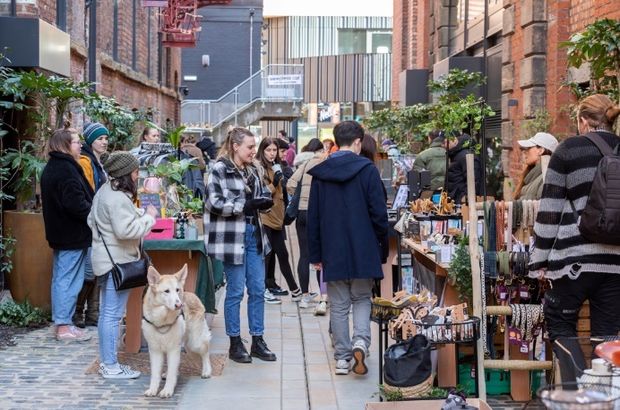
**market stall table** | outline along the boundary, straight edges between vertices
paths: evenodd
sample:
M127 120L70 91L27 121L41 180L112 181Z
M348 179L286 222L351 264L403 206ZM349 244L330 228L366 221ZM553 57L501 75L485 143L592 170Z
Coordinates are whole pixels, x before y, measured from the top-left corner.
M418 243L408 238L401 238L401 244L412 251L415 260L421 265L435 274L436 285L434 291L437 295L441 297L440 301L444 307L460 303L457 291L446 281L447 275L448 264L436 262L435 255ZM456 349L455 345L447 344L438 349L438 385L441 387L453 387L457 385L457 364ZM442 293L439 292L443 289Z
M155 268L162 274L173 274L182 268L183 264L188 263L188 275L184 289L196 293L204 305L207 312L212 313L217 313L215 305L215 289L223 284L222 267L218 261L213 261L207 256L203 239L194 240L173 239L169 240L144 240L144 248L148 253ZM125 342L125 352L135 353L140 350L141 342L142 295L145 287L132 289L127 306Z

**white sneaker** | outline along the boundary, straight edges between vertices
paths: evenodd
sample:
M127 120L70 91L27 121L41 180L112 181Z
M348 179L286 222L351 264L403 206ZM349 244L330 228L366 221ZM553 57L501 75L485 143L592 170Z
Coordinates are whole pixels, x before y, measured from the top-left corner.
M349 373L351 365L350 366L350 361L342 359L338 360L337 361L335 369L335 374L338 375L346 375Z
M357 340L353 346L353 357L354 359L353 372L359 375L363 375L367 373L368 369L365 363L365 360L368 354L368 348L363 340Z
M101 376L106 379L135 379L141 377L141 372L132 369L128 366L119 364L108 366L102 363L99 367L98 371Z
M314 314L316 316L322 316L326 315L327 310L327 306L326 301L320 301L317 305L315 309Z
M306 298L304 296L299 302L299 308L302 309L307 309L309 306L309 304Z
M269 290L265 290L264 295L264 299L265 303L272 304L280 304L282 303L280 299L274 296Z
M298 289L294 291L291 291L291 298L293 302L297 302L301 301L303 295L300 289Z

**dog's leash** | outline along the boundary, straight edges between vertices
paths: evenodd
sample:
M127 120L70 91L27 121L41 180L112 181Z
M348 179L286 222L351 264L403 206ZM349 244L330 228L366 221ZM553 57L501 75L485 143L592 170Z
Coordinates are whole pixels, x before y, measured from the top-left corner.
M157 326L149 320L148 320L143 314L142 319L155 328L155 330L159 332L160 334L164 334L168 333L175 324L178 321L179 317L183 317L185 320L183 310L181 310L180 314L177 316L173 323L165 325L159 326ZM167 330L163 331L159 330L163 328L167 328Z

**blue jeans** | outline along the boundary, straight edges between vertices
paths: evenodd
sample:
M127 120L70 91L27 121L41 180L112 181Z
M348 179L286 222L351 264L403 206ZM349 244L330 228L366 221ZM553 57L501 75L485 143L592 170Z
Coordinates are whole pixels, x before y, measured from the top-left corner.
M255 336L262 336L264 331L264 303L265 279L264 262L262 256L258 251L256 239L254 233L257 228L247 223L245 235L245 262L241 265L235 265L228 263L224 263L224 270L227 280L224 310L226 334L230 336L240 336L240 305L244 295L244 289L247 285L248 293L247 309L250 335Z
M87 281L92 281L96 279L93 271L92 264L91 256L92 252L92 248L90 246L88 249L85 265L85 269L84 280Z
M85 265L88 253L88 249L80 249L76 250L53 250L53 267L51 288L52 310L52 320L58 326L72 324L72 318L75 312L78 295L84 283Z
M114 286L112 275L108 274L107 280L105 281L105 285L101 286L100 303L100 313L98 325L99 345L99 349L100 361L107 365L115 365L117 362L117 346L119 334L119 323L124 314L131 289L117 291Z

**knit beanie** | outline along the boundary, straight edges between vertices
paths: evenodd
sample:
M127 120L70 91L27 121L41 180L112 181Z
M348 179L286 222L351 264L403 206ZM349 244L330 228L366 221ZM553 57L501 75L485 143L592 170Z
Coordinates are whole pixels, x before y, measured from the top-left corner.
M139 168L139 160L130 153L126 151L118 151L110 154L106 153L102 154L100 159L104 169L111 178L118 178L129 174L134 170Z
M83 132L84 139L88 146L91 146L94 141L98 138L104 135L109 135L109 131L105 126L98 122L94 122L86 125Z

